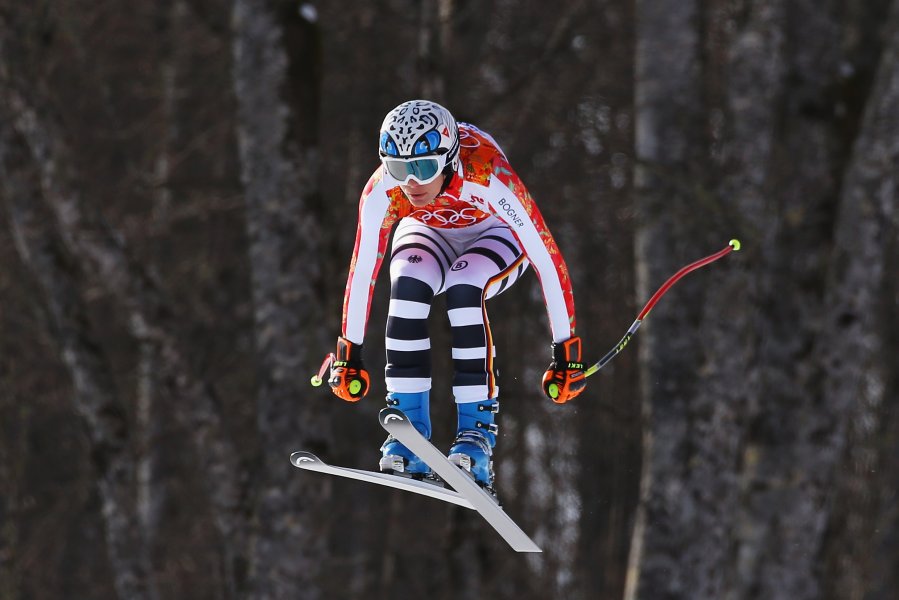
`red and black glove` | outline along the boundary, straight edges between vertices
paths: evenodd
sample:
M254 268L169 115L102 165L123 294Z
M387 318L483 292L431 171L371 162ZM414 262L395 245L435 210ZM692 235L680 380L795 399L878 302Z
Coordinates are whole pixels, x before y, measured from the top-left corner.
M581 340L577 335L564 342L552 344L553 358L543 377L543 389L546 395L556 403L564 403L580 394L586 387L585 365L581 360Z
M362 345L355 344L343 337L338 337L337 344L336 358L331 366L330 375L328 382L334 394L344 400L351 402L356 402L366 395L369 389L370 377L362 362Z

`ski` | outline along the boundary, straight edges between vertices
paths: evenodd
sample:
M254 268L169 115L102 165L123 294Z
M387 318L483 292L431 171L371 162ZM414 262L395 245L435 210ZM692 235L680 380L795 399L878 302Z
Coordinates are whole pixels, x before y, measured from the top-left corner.
M380 423L386 431L395 437L405 446L426 463L439 476L469 502L472 506L498 533L516 552L543 552L502 509L495 498L481 488L468 474L448 460L444 455L416 430L403 412L394 408L384 408L379 414Z
M301 469L323 473L390 487L430 497L467 508L474 509L473 504L465 497L457 492L434 484L408 478L382 473L329 465L313 454L306 451L296 451L289 457L293 465Z

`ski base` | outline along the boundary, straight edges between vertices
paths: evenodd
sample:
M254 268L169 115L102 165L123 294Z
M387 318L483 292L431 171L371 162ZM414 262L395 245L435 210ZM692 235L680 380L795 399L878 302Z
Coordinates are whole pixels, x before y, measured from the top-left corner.
M335 466L326 463L312 453L305 451L297 451L292 454L290 458L293 465L301 469L323 473L357 480L411 492L440 500L470 509L475 509L470 501L459 493L436 484L410 478L383 473Z
M455 489L450 489L428 482L389 474L329 465L310 452L302 451L294 452L290 457L293 465L302 469L348 478L402 490L433 498L477 511L516 552L543 552L501 508L496 498L479 486L465 470L453 463L416 430L403 412L394 408L385 408L378 414L381 426L429 466L443 481Z

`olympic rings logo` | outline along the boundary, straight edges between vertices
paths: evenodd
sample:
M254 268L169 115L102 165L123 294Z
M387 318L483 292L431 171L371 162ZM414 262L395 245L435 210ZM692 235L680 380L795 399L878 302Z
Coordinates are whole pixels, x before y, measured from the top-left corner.
M474 213L478 212L478 208L468 207L459 211L449 208L443 208L432 210L434 211L422 209L413 212L410 216L424 223L447 226L448 225L457 225L462 226L474 224L478 222L478 218Z
M467 131L460 128L459 133L459 139L460 147L467 148L476 148L480 146L480 141L474 136Z

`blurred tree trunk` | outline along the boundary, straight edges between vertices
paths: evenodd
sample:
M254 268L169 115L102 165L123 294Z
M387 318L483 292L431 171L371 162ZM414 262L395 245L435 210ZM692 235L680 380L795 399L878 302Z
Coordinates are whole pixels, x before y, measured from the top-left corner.
M827 321L843 283L838 255L833 254L833 229L847 236L867 238L859 221L848 225L836 210L849 153L842 148L853 141L861 108L841 91L840 74L853 57L836 43L854 23L845 21L838 6L803 2L781 6L754 3L731 43L727 100L732 129L729 141L731 174L722 194L740 196L740 214L746 216L745 229L758 239L757 259L752 261L754 306L761 309L743 338L755 345L751 368L742 376L749 386L748 420L738 467L741 502L734 534L736 562L736 597L819 599L829 589L819 559L826 550L828 522L852 415L853 395L827 390L832 371L823 359L832 351L844 355L847 344L866 344L856 330L837 343ZM853 82L854 94L868 92L862 81ZM848 116L838 119L821 118L843 112ZM871 263L872 276L883 261ZM864 362L864 352L853 355Z
M23 501L22 474L25 468L28 431L27 420L28 408L12 391L13 372L4 364L0 364L0 436L0 513L0 598L21 598L21 579L19 563L21 540L21 529L23 522L21 507ZM8 202L5 191L2 192L2 202ZM0 161L0 172L5 171Z
M321 273L316 203L318 190L314 177L318 167L317 142L319 51L317 16L309 4L298 12L296 3L235 0L232 13L233 29L234 87L238 108L238 137L246 208L255 320L255 335L258 376L257 421L263 453L258 476L254 539L251 550L251 598L321 598L320 564L329 537L323 513L328 510L325 481L311 482L295 471L287 459L293 450L304 448L327 456L332 439L324 411L303 398L311 396L306 383L320 353L334 342L323 330L316 289Z
M736 522L745 490L742 470L753 455L746 450L747 431L760 403L775 403L759 392L760 370L766 354L760 350L783 327L772 314L760 314L759 306L768 306L774 292L771 275L783 260L778 243L781 232L775 204L779 199L777 163L780 110L783 102L785 73L784 25L786 16L782 0L762 0L745 3L740 10L725 13L731 26L723 54L706 60L724 66L724 74L708 69L705 82L719 82L722 106L708 108L723 113L723 130L718 139L721 150L714 168L724 176L709 185L717 193L703 210L710 212L710 232L722 243L732 234L744 240L744 251L695 281L703 287L702 352L685 376L692 379L695 391L687 410L684 496L676 500L684 507L684 514L696 513L682 523L689 540L678 566L687 580L685 598L740 598L746 596L745 565L734 557L735 540L746 536L756 525L751 518ZM796 361L779 355L776 359L785 371L795 367ZM796 347L787 341L775 351L779 353ZM797 321L794 326L801 330L805 324ZM797 157L806 154L797 148ZM818 249L810 243L809 252Z
M169 483L164 471L165 467L164 454L167 449L163 439L167 432L165 416L171 407L166 406L158 379L160 357L157 345L146 339L140 342L137 370L136 419L138 455L138 485L137 492L140 521L151 549L162 526L164 504L169 494ZM172 176L175 148L178 136L178 114L179 39L183 35L182 24L188 8L183 0L175 0L170 3L162 3L158 8L158 23L162 25L159 64L160 114L158 128L160 132L155 148L156 156L153 175L155 189L150 227L155 239L169 231L173 198Z
M701 180L697 171L702 157L702 101L699 77L700 70L699 6L695 0L673 3L657 0L637 0L636 11L635 150L638 164L635 172L637 298L649 298L653 291L683 264L697 257L688 224L695 220L688 218ZM688 405L695 392L695 379L690 377L700 356L699 304L668 297L653 312L639 345L642 364L641 385L643 391L644 461L641 485L641 500L636 520L626 592L626 598L705 598L696 591L706 589L702 574L682 568L682 552L699 515L692 512L684 488L689 468ZM679 285L690 286L686 280Z
M241 468L232 442L223 430L219 410L209 387L192 374L177 336L182 329L176 318L175 310L166 302L157 285L148 273L130 259L120 236L113 234L99 216L85 209L79 194L67 147L48 117L37 109L21 91L21 81L10 80L4 100L10 108L11 120L26 142L38 173L44 200L48 203L63 241L83 272L101 284L120 303L123 313L129 316L131 333L138 342L156 344L159 357L159 379L164 385L164 392L178 399L185 412L177 415L186 418L193 433L202 475L208 487L215 520L224 541L226 580L231 588L237 588L242 577L246 539L243 502L244 493Z
M744 382L746 399L740 441L744 446L736 457L740 505L731 533L736 559L733 566L734 597L785 598L820 598L815 564L821 548L817 517L831 478L835 455L828 432L839 429L844 416L837 405L822 403L817 383L822 375L814 348L820 328L824 274L830 250L837 188L834 174L843 168L839 161L837 130L819 116L835 109L828 91L838 70L839 55L832 40L839 37L839 26L833 7L812 3L753 2L743 13L735 13L738 25L729 44L725 95L728 126L725 143L729 173L722 187L722 197L734 196L751 246L752 286L745 292L755 310L751 329L731 338L747 340L753 364L741 375L732 371L731 376Z
M873 342L865 339L862 315L851 317L836 330L822 329L822 320L844 302L863 302L884 292L879 274L889 253L882 232L888 222L856 200L843 199L865 217L835 216L841 171L846 169L842 137L855 128L852 99L840 96L841 48L834 41L845 27L836 5L757 0L732 7L711 3L709 13L677 21L666 39L644 1L637 35L652 52L638 51L637 111L638 191L643 221L638 237L639 278L648 292L676 268L669 257L684 244L701 256L697 243L736 234L744 239L744 253L717 267L712 286L694 274L652 313L643 342L647 442L641 505L631 565L630 598L820 598L826 587L818 560L824 551L833 491L852 413L853 391L835 384L858 385L858 379L821 365L820 357L830 352L851 373L870 372ZM665 187L679 178L693 186L692 209L707 217L706 231L689 232L683 193ZM895 171L895 156L862 135L855 148L862 166L882 156ZM829 284L825 276L835 222L840 235L858 245L835 256L837 268ZM706 154L696 130L696 109L706 110L714 143L713 152ZM724 45L706 41L701 85L688 77L697 70L696 38L719 33ZM884 388L873 385L865 414L870 421ZM694 170L706 162L724 174L718 181ZM694 153L677 174L674 167L686 150ZM837 124L827 117L841 110L849 115ZM676 306L676 297L691 298L694 307ZM724 26L713 23L715 11L724 15ZM846 344L861 346L847 359ZM879 214L888 214L892 204L882 204ZM876 313L872 299L863 313ZM681 91L692 82L692 94Z
M822 574L821 588L829 598L851 600L887 597L895 592L895 546L892 550L894 576L879 568L884 515L894 503L897 490L895 476L895 445L890 444L889 416L896 397L896 357L890 345L895 339L899 313L895 300L896 258L899 247L899 2L895 2L883 36L886 44L843 185L827 301L826 328L820 345L827 371L823 384L824 403L850 415L833 433L830 440L839 455L840 463L832 465L836 475L821 498L823 513L814 521L821 535L827 535L828 567Z
M0 565L0 598L18 598L22 596L19 560L19 552L21 545L21 529L23 522L21 507L23 496L21 481L25 463L28 428L26 424L27 409L19 405L20 399L5 391L12 387L9 383L12 374L3 369L0 373L0 385L5 389L0 399L0 409L3 417L0 421L0 434L4 443L0 446L0 490L4 490L0 497Z
M98 473L98 485L106 531L107 552L119 598L152 600L158 597L143 530L132 526L138 519L134 492L137 469L133 446L133 431L127 422L126 410L119 399L107 361L90 331L82 298L83 289L77 269L63 251L53 231L52 220L40 211L40 198L35 175L21 142L7 125L0 132L0 179L3 183L10 222L22 262L29 267L44 293L53 331L74 386L74 404L86 423L91 442L93 462ZM0 118L7 118L4 110Z

